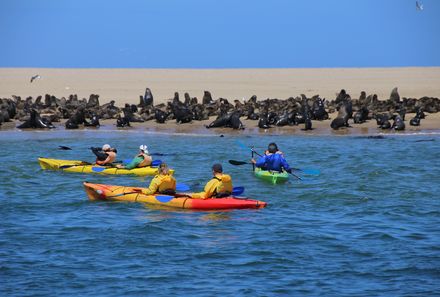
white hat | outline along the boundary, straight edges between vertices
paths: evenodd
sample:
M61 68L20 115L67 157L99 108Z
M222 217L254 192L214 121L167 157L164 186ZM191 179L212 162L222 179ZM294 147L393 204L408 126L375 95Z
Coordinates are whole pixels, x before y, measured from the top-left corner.
M102 148L103 152L104 151L108 150L112 147L108 144L104 144Z
M147 145L140 145L139 149L143 151L145 154L149 154Z

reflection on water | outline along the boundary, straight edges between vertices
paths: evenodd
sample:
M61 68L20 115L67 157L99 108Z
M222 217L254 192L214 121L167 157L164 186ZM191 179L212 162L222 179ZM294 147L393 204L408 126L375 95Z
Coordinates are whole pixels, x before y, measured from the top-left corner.
M213 221L230 220L231 218L231 216L227 213L225 212L221 213L213 212L215 213L210 213L202 216L201 219L201 220L206 221Z

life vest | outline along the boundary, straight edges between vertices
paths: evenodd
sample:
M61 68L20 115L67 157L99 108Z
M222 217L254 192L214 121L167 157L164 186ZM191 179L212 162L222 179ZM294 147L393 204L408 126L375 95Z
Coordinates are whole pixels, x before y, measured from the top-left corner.
M269 154L264 156L257 160L256 164L255 165L260 168L264 170L272 171L276 171L280 172L284 169L289 171L290 167L287 162L284 158L282 154L278 153L273 153L275 154Z
M219 182L215 184L214 196L219 198L222 197L230 196L232 192L233 189L231 176L226 174L218 174L213 178Z
M100 165L104 165L109 164L115 161L116 159L116 153L111 151L107 152L106 151L107 157L105 160L101 161L97 159L96 160L96 164Z
M157 192L162 193L164 193L175 192L176 186L176 182L175 178L169 175L157 175L153 178L157 180L159 184L158 187Z
M138 167L143 167L150 166L152 164L152 160L151 156L150 156L146 154L142 153L136 156L138 156L138 157L142 156L143 157L143 161L136 166Z
M268 156L273 154L274 153L270 153L267 149L264 154ZM275 152L275 154L279 154L284 156L283 152L278 150L278 151Z

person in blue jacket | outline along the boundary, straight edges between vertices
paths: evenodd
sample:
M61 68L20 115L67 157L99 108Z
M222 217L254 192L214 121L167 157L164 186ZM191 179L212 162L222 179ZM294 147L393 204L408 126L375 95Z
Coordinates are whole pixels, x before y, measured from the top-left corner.
M270 143L267 150L263 156L258 159L258 161L252 159L251 162L255 164L255 166L264 170L272 171L276 171L280 172L284 170L291 174L292 170L287 162L284 157L282 152L278 150L278 146L274 143Z

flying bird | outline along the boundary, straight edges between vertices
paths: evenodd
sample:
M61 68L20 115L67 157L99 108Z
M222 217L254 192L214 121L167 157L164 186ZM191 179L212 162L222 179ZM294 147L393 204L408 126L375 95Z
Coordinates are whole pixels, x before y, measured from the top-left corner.
M39 79L42 77L39 75L34 75L36 76L32 76L30 82L32 83L35 79Z
M418 2L420 1L416 1L416 8L418 11L422 11L423 9L423 4L421 3Z

